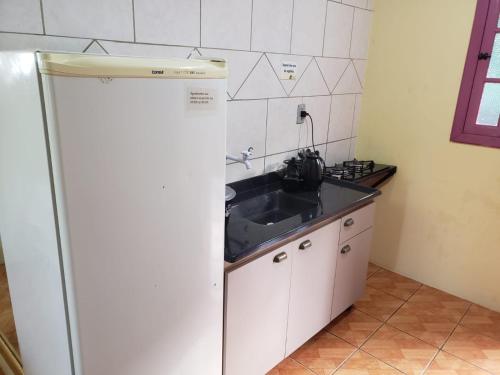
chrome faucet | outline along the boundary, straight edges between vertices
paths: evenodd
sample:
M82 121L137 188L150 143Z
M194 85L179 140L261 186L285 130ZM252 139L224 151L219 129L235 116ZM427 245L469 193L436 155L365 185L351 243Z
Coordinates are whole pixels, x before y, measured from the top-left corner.
M245 164L246 170L251 169L251 165L250 161L253 154L254 148L249 146L248 150L244 151L241 152L242 157L236 157L229 154L226 154L226 159Z

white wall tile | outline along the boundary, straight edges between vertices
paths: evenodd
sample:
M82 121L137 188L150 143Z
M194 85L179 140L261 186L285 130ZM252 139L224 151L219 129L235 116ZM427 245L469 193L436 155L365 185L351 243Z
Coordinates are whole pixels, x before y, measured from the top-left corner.
M354 60L353 62L361 84L363 88L365 84L365 76L367 64L367 60Z
M108 53L113 55L145 57L166 58L187 58L189 54L193 51L193 48L189 47L164 46L144 44L130 43L120 42L100 41L100 44L105 48Z
M360 123L361 112L362 104L362 96L361 94L357 94L356 96L354 114L352 131L351 136L353 137L357 137Z
M238 163L230 164L226 165L226 183L229 183L241 180L246 179L260 175L264 173L264 158L257 159L251 160L251 165L252 165L251 169L247 170L244 164Z
M291 53L296 54L300 54L321 56L322 54L324 29L326 12L326 0L295 0L294 5L292 35Z
M347 139L330 143L327 144L327 150L326 155L325 162L327 166L332 166L336 163L340 163L349 159L350 150L350 146L351 140Z
M0 50L44 50L57 51L78 52L82 52L92 41L88 39L70 38L37 35L21 34L14 34L2 33L0 36Z
M339 81L335 88L333 92L335 94L340 94L361 93L362 91L362 87L358 77L358 75L352 63L349 64Z
M135 22L136 40L140 42L158 43L180 45L199 46L200 42L200 0L135 0L134 4L135 14Z
M241 152L248 149L250 146L254 148L254 157L256 158L265 156L266 123L267 117L267 100L251 100L249 101L232 101L228 102L227 124L227 152L237 157L241 156Z
M209 49L199 48L201 54L206 57L215 57L227 59L229 69L228 84L228 92L231 97L235 97L234 96L257 63L262 54L258 52L236 51L231 50Z
M314 57L306 70L293 89L290 95L293 96L304 96L327 95L331 93L328 88L317 63Z
M353 27L350 55L352 58L363 59L367 59L372 21L372 12L367 10L355 9Z
M350 143L349 160L356 158L356 154L357 138L355 137L353 138L351 138Z
M366 8L366 0L342 0L342 3L345 4L355 6L355 7Z
M327 58L317 57L316 59L327 85L330 92L334 90L338 83L341 77L345 71L350 61L349 59Z
M236 49L250 50L251 21L251 14L252 0L201 0L201 46L206 47Z
M252 29L252 41L251 46L252 50L261 51L266 51L278 53L288 53L290 49L291 28L292 20L293 0L253 0Z
M56 0L43 0L43 6L45 25L47 34L53 34L67 36L133 41L133 14L131 1L117 0L94 0L78 1Z
M339 57L349 57L354 11L353 7L335 3L333 2L328 2L327 16L326 21L323 54L324 56Z
M284 97L286 94L278 78L266 56L264 54L234 97L237 99L254 99L265 98Z
M328 141L335 141L351 137L354 117L356 95L333 95L332 102L330 120L330 129L328 137Z
M278 77L287 94L290 94L292 90L297 83L299 78L300 78L311 61L312 58L309 56L293 55L276 54L268 53L266 54L274 69ZM296 64L296 79L292 80L286 79L282 79L280 74L283 62L292 62Z
M315 144L319 144L326 143L328 134L330 113L331 96L316 96L314 97L304 97L302 102L306 105L306 111L310 114L313 119L314 125L314 140ZM311 132L311 123L309 118L306 118L303 128L306 128L306 137L303 137L303 132L301 132L301 147L308 147L312 145Z
M30 33L43 33L42 19L41 15L40 0L2 0L0 3L0 31L4 31Z
M299 142L299 134L300 126L296 124L297 105L301 103L301 98L284 98L282 99L270 99L268 105L268 114L267 133L266 146L267 154L271 154L280 153L298 148Z
M85 51L85 53L94 54L99 54L106 55L107 53L97 41L94 41Z
M366 8L372 10L374 10L374 0L367 0Z
M288 152L266 156L265 159L265 168L264 172L267 173L273 172L282 169L286 167L285 163L284 165L284 160L290 159L292 157L296 157L298 153L297 150L293 150Z

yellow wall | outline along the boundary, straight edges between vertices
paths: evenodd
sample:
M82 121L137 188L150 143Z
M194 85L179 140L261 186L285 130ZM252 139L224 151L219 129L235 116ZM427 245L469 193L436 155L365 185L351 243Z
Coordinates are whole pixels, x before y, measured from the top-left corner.
M430 285L500 311L500 149L451 143L449 137L475 9L475 0L377 0L370 53L357 154L358 158L372 158L379 162L397 164L399 169L396 177L385 187L377 205L376 227L372 260L376 263Z

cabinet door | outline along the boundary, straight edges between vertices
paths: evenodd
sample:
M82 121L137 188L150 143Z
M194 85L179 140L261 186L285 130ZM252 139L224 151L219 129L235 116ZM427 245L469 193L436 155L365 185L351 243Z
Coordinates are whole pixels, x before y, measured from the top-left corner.
M332 308L332 320L339 315L358 300L363 295L366 282L366 277L371 245L372 230L371 228L339 245L335 278L335 283Z
M286 354L289 355L330 322L332 299L332 293L334 285L334 278L340 227L340 219L292 243L292 272L286 348Z
M292 261L289 244L229 273L226 280L225 352L224 357L224 365L225 375L251 375L264 374L281 361L284 357L289 296L291 265Z

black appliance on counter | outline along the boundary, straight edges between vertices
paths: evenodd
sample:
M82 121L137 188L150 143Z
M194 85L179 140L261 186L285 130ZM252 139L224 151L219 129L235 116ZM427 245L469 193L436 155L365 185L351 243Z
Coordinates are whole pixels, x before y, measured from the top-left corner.
M308 190L317 190L323 181L324 178L325 164L318 151L313 151L309 149L299 152L298 158L293 157L290 159L284 161L287 166L284 172L283 179L285 190L289 191Z
M325 166L323 159L319 158L319 153L308 150L300 152L297 158L294 157L284 161L287 166L283 172L283 176L284 188L288 191L309 190L313 190L319 187L324 178L331 179L346 180L361 185L375 188L381 184L396 173L397 167L391 165L377 164L373 161L360 161L356 159L351 160L329 166Z

